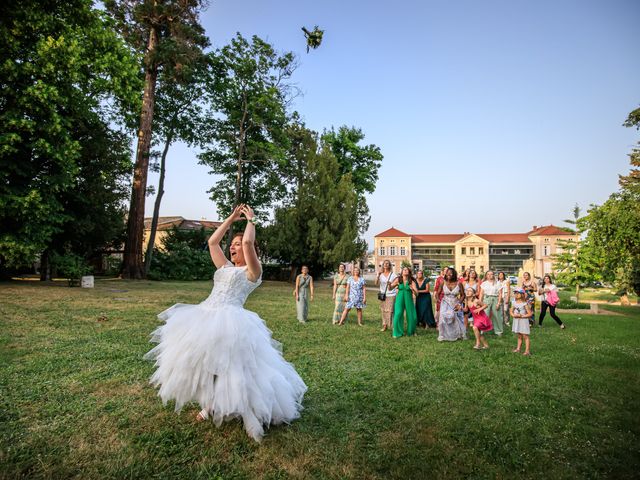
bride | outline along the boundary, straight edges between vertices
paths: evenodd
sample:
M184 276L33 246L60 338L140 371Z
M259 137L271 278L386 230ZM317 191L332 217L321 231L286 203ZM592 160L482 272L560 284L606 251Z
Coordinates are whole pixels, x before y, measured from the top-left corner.
M212 235L208 242L211 257L217 269L214 276L214 286L208 298L198 305L176 304L157 316L166 323L153 332L151 340L159 344L144 356L154 361L157 368L150 381L154 385L159 387L159 394L164 404L174 399L177 412L188 402L198 402L202 410L195 417L200 422L210 417L217 426L229 419L240 417L249 436L260 442L266 426L289 422L299 417L306 386L291 364L284 360L278 343L271 338L271 332L258 315L242 308L248 296L260 284L262 271L255 245L255 220L253 211L248 205L239 205ZM247 220L245 231L234 236L230 249L231 262L226 258L219 243L233 223L243 219Z

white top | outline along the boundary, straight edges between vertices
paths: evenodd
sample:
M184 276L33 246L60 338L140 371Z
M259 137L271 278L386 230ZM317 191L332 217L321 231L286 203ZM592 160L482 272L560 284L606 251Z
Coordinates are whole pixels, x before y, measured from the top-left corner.
M388 276L384 274L380 274L379 279L379 292L384 293L388 283L391 283L399 276L392 271ZM386 296L392 297L397 295L397 287L395 288L386 290Z
M506 295L510 285L510 281L508 279L504 279L506 280L500 281L498 282L501 283L501 291L503 292L503 296Z
M498 296L500 290L501 290L502 286L499 281L495 281L492 283L486 280L481 283L481 288L484 293L484 295L494 296Z
M549 285L545 284L543 287L543 292L544 290L543 297L543 301L546 301L546 292L554 290L557 290L557 288L555 284L551 284Z

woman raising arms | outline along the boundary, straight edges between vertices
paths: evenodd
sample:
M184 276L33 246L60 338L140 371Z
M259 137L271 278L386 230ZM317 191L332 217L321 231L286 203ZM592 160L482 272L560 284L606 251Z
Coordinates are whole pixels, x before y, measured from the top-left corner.
M159 344L144 356L155 361L156 370L151 378L151 383L158 387L163 403L174 399L177 412L188 402L197 402L201 409L196 418L201 421L211 417L216 425L234 418L242 418L245 429L250 437L259 442L264 434L264 428L272 424L288 423L299 417L306 386L291 364L285 361L263 320L258 315L242 308L249 294L261 283L262 270L255 244L255 219L253 211L249 206L239 205L212 235L208 242L212 260L216 267L213 289L208 298L198 305L176 304L157 316L166 323L153 332L151 339ZM244 219L248 220L244 232L235 235L230 246L230 262L224 255L219 243L233 223Z

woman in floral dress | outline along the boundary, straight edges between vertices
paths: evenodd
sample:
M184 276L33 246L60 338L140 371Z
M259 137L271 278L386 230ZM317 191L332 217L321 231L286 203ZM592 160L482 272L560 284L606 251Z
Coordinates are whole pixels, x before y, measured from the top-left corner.
M339 325L343 325L350 310L354 307L357 311L358 325L363 326L363 320L362 311L366 306L366 295L365 280L360 275L360 268L356 265L353 270L353 275L348 280L344 299L346 303Z

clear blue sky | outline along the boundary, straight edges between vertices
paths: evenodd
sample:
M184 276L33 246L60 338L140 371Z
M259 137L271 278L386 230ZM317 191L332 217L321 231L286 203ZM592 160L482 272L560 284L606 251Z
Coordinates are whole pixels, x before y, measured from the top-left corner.
M213 0L201 19L214 46L222 46L238 31L247 37L255 34L273 43L279 51L295 51L301 63L293 78L305 94L294 105L310 127L317 130L345 124L363 128L367 142L380 146L385 157L375 193L370 196L371 226L366 238L371 243L373 235L393 225L410 233L521 232L542 224L562 224L576 202L584 209L591 203L602 203L617 187L617 175L629 171L628 153L639 136L637 131L620 126L630 111L640 105L639 0L475 1L402 1ZM215 181L206 167L197 165L196 152L178 144L169 153L166 191L160 214L217 220L216 207L205 194ZM321 48L306 55L302 27L318 24L326 33ZM147 197L147 215L152 212L154 197ZM156 185L158 176L152 175L149 182Z

